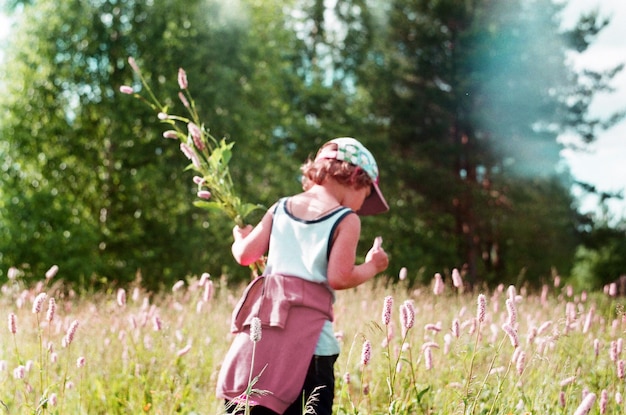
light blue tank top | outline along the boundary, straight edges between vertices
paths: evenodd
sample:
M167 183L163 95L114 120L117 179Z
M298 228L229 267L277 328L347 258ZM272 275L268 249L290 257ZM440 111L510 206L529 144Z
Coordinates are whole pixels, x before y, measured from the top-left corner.
M298 277L303 279L328 285L327 273L328 263L333 234L337 226L343 218L353 211L345 206L313 220L303 220L292 215L287 209L288 197L279 200L274 212L265 274L278 274ZM332 323L328 320L324 325L315 351L315 355L326 356L339 354L339 345L334 335Z

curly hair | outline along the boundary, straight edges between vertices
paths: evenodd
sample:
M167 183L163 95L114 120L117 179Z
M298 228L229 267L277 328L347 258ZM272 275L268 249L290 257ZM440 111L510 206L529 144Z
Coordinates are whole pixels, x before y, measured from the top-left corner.
M356 189L372 186L372 180L364 170L357 166L346 161L324 158L317 160L314 158L309 158L300 168L303 175L302 181L303 189L307 190L315 184L322 184L325 179L329 177L344 185L352 186ZM332 150L337 150L337 144L333 143L327 143L318 151L317 155L324 149L329 148Z

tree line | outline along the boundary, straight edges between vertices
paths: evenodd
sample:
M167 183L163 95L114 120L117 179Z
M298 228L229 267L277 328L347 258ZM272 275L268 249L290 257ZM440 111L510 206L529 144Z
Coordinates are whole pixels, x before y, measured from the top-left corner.
M581 148L594 141L598 132L620 120L620 112L595 119L588 110L594 95L611 90L611 81L623 66L596 71L574 69L567 56L585 51L609 21L599 11L582 15L571 29L559 23L565 4L548 0L495 2L490 0L288 0L165 0L154 2L105 0L9 1L8 9L15 21L1 66L0 127L0 278L6 278L9 267L19 267L27 278L40 278L53 263L59 265L61 277L83 287L104 287L139 280L153 290L193 274L227 275L234 282L249 278L249 270L237 266L229 254L232 223L220 214L195 208L196 188L177 145L162 136L164 128L152 110L118 91L122 84L142 89L127 60L132 55L155 93L173 113L185 111L177 96L176 75L184 67L196 104L212 134L235 142L230 170L243 200L270 206L278 197L300 191L299 165L325 141L338 136L355 136L375 153L381 172L381 187L392 207L386 216L363 218L362 253L375 235L382 235L392 262L387 277L391 281L404 266L411 282L427 283L436 271L448 276L453 267L461 270L468 284L524 283L535 287L560 273L582 288L598 288L626 271L625 221L581 214L571 186L593 191L586 183L577 184L559 156L564 144L557 139L564 133L577 135Z

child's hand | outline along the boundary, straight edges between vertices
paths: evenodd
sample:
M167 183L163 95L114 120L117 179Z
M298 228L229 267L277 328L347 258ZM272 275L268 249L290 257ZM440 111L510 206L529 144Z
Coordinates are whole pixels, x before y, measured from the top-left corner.
M242 228L236 225L233 229L233 236L235 241L237 241L243 239L253 230L253 226L249 224Z
M365 261L373 264L377 270L377 273L384 271L388 266L389 261L386 253L382 247L382 237L378 236L375 239L372 247L367 254Z

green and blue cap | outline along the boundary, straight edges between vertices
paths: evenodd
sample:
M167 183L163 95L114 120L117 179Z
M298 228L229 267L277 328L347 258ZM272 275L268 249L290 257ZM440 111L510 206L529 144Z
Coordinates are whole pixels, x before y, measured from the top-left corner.
M389 207L379 188L379 172L377 164L371 152L356 139L349 137L340 137L329 141L337 145L337 150L332 150L324 147L316 156L316 160L323 159L334 159L348 162L362 169L369 176L372 181L372 189L371 193L365 200L362 206L357 213L362 216L383 213L389 210Z

